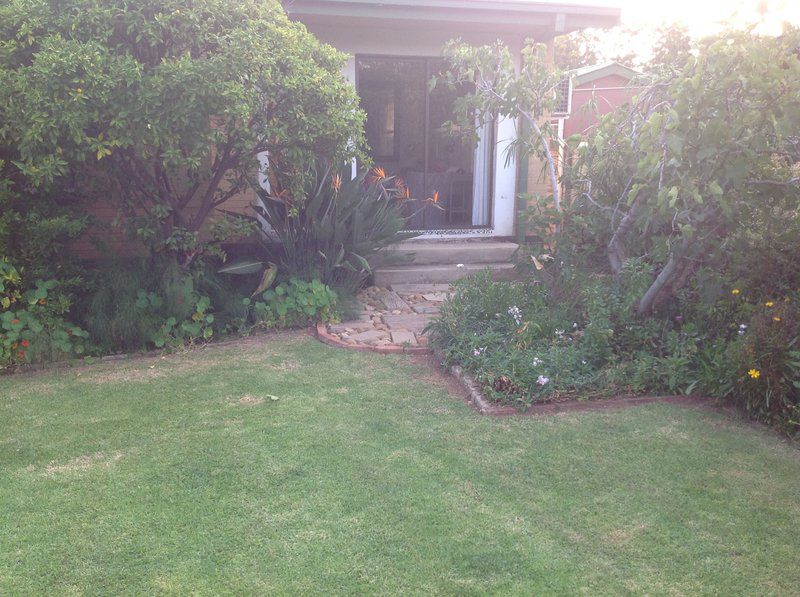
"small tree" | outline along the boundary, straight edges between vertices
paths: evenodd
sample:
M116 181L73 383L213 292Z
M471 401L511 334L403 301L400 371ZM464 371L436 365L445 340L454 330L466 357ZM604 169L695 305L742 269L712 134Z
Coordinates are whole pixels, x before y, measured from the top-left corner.
M613 275L620 275L626 260L638 257L654 265L654 281L638 301L637 312L644 316L687 284L699 267L723 249L735 228L757 222L754 213L762 207L785 209L788 216L796 217L800 196L798 132L800 128L800 85L799 32L793 29L778 39L756 37L746 32L730 32L700 44L697 57L688 56L684 66L640 95L633 106L603 119L586 144L579 148L579 159L571 175L572 181L585 183L584 198L597 208L596 215L607 220L612 228L607 248L609 266Z
M559 69L566 71L595 64L600 61L599 56L600 35L594 30L582 30L559 36L554 39L554 62Z
M532 155L541 159L544 163L552 194L550 198L558 210L560 206L560 195L555 160L551 150L551 143L557 133L546 118L554 111L563 74L547 59L547 47L543 44L528 44L522 51L521 68L518 74L510 50L501 43L474 48L454 40L445 47L444 54L450 65L443 83L453 86L468 85L474 86L474 93L463 95L456 100L455 108L456 122L449 124L454 131L477 140L477 130L498 116L512 119L519 124L516 137L509 147L509 159L517 153L522 159Z
M354 89L339 74L345 56L318 41L301 25L290 21L276 0L32 0L0 4L0 141L5 147L4 155L28 183L39 186L57 183L68 174L78 180L84 193L118 205L123 219L153 250L168 253L185 265L209 246L208 242L248 230L244 220L222 216L215 210L253 183L258 170L257 156L267 154L269 176L284 181L282 186L302 190L306 162L316 153L343 160L361 153L363 118Z

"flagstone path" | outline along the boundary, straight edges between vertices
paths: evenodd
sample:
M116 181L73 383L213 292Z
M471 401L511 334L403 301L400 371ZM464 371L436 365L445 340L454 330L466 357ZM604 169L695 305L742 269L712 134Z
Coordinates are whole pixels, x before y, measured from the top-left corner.
M428 340L423 331L428 322L437 314L442 303L448 298L450 290L447 284L397 284L390 288L380 287L368 287L359 293L358 299L362 309L355 319L327 326L328 333L351 345L382 346L427 346Z

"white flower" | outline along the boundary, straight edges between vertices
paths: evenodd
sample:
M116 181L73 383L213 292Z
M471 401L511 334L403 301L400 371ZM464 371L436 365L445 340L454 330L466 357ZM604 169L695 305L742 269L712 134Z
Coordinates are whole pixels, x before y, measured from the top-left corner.
M549 378L543 375L539 375L537 379L537 384L543 386L547 384L550 381Z
M586 365L588 364L586 359L582 359L581 362L582 365Z
M455 265L457 266L455 267L459 268L463 268L466 266L462 263L460 263Z
M532 365L535 367L539 366L542 362L541 358L535 357L532 360Z
M577 329L578 325L575 321L572 325L573 330L574 329Z
M556 329L554 333L556 337L560 338L560 339L564 337L565 331L566 330L562 330Z
M508 314L512 316L517 326L522 325L522 314L520 309L515 305L508 309Z
M480 355L482 351L480 348L476 348L473 352L473 355L476 356L480 356Z

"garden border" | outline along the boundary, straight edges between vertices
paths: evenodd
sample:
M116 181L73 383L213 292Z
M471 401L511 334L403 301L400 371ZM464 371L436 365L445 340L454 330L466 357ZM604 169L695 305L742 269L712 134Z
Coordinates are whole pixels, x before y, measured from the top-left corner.
M102 363L141 360L185 353L231 344L250 338L295 332L301 331L309 335L314 335L308 327L291 329L279 329L261 330L245 335L226 336L222 338L213 339L193 345L185 345L174 348L153 349L123 353L116 353L93 356L89 355L70 359L55 361L48 361L37 363L19 363L6 368L0 368L0 377L73 369L90 366Z
M534 403L524 410L520 410L512 406L496 405L489 401L483 393L478 382L458 364L443 368L457 380L466 391L470 405L480 414L499 417L514 416L535 416L574 412L593 412L626 408L653 403L664 403L694 405L708 405L714 403L715 399L710 397L695 395L635 396L622 396L604 399L588 400L570 400L562 402L552 402ZM440 352L436 350L435 355L441 365L444 360Z

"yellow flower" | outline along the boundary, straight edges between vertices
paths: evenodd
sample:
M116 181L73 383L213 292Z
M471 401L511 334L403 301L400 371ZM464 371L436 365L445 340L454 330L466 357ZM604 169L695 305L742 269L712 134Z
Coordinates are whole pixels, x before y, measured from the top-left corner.
M771 319L776 322L780 322L781 320L781 318L777 316L776 316Z
M770 308L774 306L774 302L772 301L767 301L765 304L766 307Z
M737 288L733 288L731 292L733 295L737 295L740 294L740 290Z
M748 371L748 375L753 379L757 379L760 377L761 373L759 370L752 368Z

